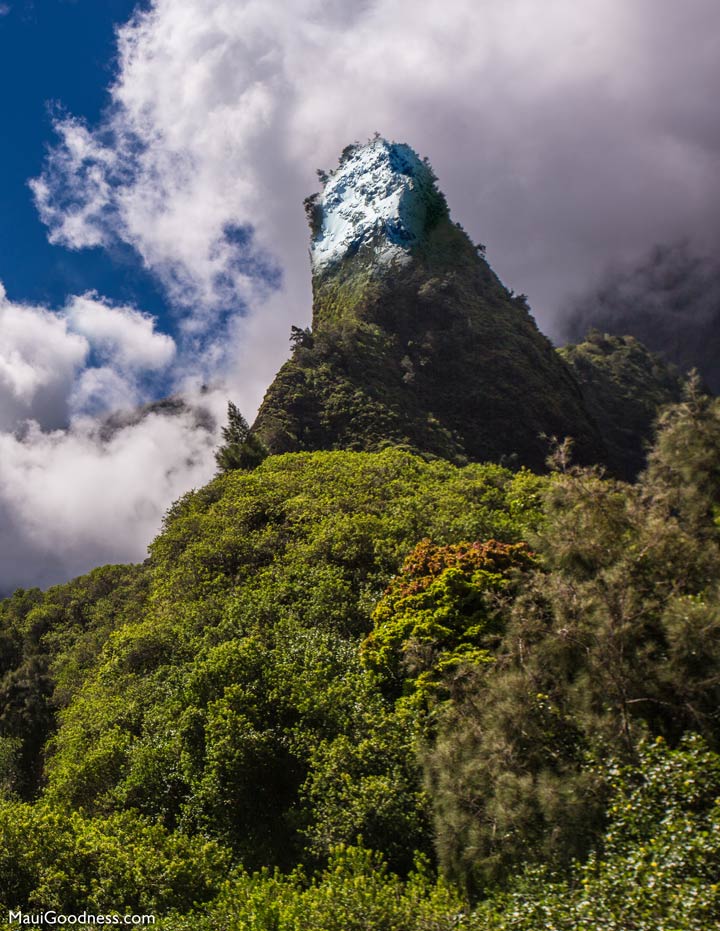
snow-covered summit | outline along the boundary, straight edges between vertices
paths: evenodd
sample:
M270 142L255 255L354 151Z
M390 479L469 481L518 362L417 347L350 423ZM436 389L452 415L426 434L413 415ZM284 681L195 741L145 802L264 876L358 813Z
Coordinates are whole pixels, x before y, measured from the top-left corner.
M381 137L363 146L349 147L344 153L339 166L329 177L321 194L313 201L314 231L311 247L313 271L324 270L346 256L354 254L364 245L375 247L375 258L382 263L407 259L409 251L420 239L425 229L429 206L440 198L429 166L407 144L391 143Z

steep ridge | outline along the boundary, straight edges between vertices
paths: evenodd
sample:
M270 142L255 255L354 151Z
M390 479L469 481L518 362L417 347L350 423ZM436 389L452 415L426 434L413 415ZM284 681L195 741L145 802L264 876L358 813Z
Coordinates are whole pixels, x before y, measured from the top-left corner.
M458 461L495 460L542 468L548 451L547 436L573 436L579 461L604 461L605 449L572 372L536 326L523 295L516 297L501 284L478 248L452 220L431 168L410 148L378 137L365 145L346 148L335 171L322 177L324 190L305 202L312 233L313 317L311 331L295 331L293 353L268 390L253 428L272 453L326 449L376 450L391 443Z

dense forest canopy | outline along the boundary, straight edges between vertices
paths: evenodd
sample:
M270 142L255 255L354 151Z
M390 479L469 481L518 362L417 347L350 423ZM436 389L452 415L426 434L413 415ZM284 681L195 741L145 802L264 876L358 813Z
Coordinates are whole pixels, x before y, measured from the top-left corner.
M47 591L19 591L0 605L0 834L0 904L28 909L157 911L161 926L176 929L408 929L576 927L706 929L719 920L720 674L720 404L690 383L682 402L665 409L646 469L634 485L573 465L566 446L556 449L554 471L544 477L491 464L459 466L392 448L377 453L321 452L270 456L254 468L233 469L175 503L144 565L107 567Z

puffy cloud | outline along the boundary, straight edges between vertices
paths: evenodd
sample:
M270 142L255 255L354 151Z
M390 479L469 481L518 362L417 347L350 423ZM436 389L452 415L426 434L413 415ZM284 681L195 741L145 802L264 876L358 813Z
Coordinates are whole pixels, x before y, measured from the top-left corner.
M6 592L19 584L50 584L104 562L141 559L165 509L175 497L211 476L217 423L224 402L218 392L108 419L108 411L136 409L148 396L146 381L164 373L175 357L175 342L155 329L155 320L131 307L115 306L95 295L74 296L59 311L12 302L0 285L0 592Z
M164 511L177 496L209 479L213 470L212 448L215 442L214 419L194 406L178 406L178 410L156 410L103 430L94 419L77 420L69 429L47 432L34 423L23 437L0 432L0 518L4 530L0 537L0 592L6 592L19 585L45 585L58 582L105 563L142 560L148 543L159 528ZM203 398L202 405L219 408L219 398Z
M473 236L488 243L491 260L512 286L527 293L547 325L553 307L618 254L640 253L652 242L694 234L717 239L719 198L716 171L720 134L707 90L720 81L720 63L714 43L720 12L714 0L586 0L547 0L540 9L534 0L449 0L441 5L427 0L275 0L155 0L120 30L118 70L105 120L91 129L72 117L58 122L60 140L34 190L52 239L74 248L120 239L132 244L166 284L173 300L188 307L194 330L202 329L211 309L234 307L259 313L276 259L285 276L282 296L270 296L267 327L308 319L307 237L299 201L315 186L313 168L331 166L346 142L380 131L408 142L430 157L456 215ZM267 360L266 381L277 358L262 339L257 348Z
M13 431L26 420L36 420L45 430L65 426L72 416L90 411L105 411L138 403L145 399L144 379L168 368L175 355L176 347L173 338L155 330L155 319L131 307L113 305L93 294L71 297L64 308L57 311L10 301L0 284L0 329L3 338L0 347L0 430Z
M72 392L69 397L70 410L76 414L93 415L101 415L109 411L129 409L140 404L142 399L137 383L131 378L122 375L114 368L106 366L88 368L81 372L74 383Z
M261 383L250 375L258 360L245 356L246 384L203 388L203 368L178 352L171 337L157 331L154 319L132 307L112 304L96 294L73 296L58 310L12 302L0 285L0 506L0 595L17 586L57 582L106 562L128 562L142 559L167 507L182 493L209 480L215 470L213 451L219 440L219 425L224 421L227 399L230 394L250 416ZM158 378L173 397L168 401L145 404L158 390Z
M13 430L22 420L33 418L51 427L59 426L67 420L69 399L76 376L85 362L90 348L88 341L83 335L72 332L65 317L51 312L43 308L19 305L8 300L4 288L0 285L0 398L0 430Z
M72 331L85 337L101 358L124 370L135 370L157 371L167 367L174 358L176 349L174 340L169 335L155 331L155 319L131 307L111 305L91 295L73 297L65 309L65 316Z

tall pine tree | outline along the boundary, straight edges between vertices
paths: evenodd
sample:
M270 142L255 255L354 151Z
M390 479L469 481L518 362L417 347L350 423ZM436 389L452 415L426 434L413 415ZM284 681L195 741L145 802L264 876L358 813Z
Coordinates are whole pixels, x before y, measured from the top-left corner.
M222 428L222 434L223 444L215 451L215 457L219 472L224 473L238 469L253 469L267 456L267 451L259 439L251 433L248 423L234 402L228 401L228 421L226 426Z

